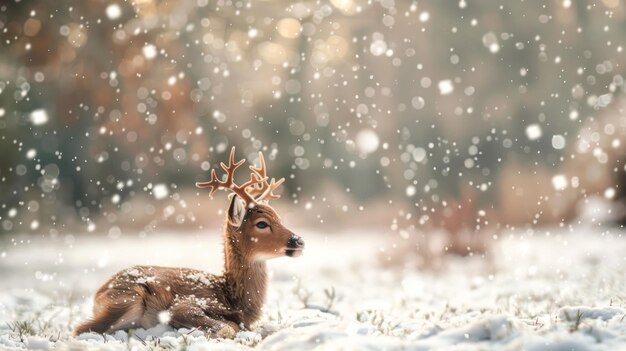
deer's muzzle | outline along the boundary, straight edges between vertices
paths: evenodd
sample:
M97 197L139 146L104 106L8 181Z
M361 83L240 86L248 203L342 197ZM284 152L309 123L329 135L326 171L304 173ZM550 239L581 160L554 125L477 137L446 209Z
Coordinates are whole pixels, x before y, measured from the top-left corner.
M303 250L305 246L305 244L302 238L294 234L292 234L289 238L287 242L287 248L285 254L290 257L297 257L301 255Z

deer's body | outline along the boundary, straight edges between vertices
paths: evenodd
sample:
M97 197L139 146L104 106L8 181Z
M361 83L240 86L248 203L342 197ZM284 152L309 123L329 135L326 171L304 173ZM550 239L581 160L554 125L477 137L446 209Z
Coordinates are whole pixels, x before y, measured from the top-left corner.
M172 327L200 328L210 331L219 337L224 332L238 330L241 325L248 328L260 317L267 287L266 259L283 256L298 256L304 246L304 242L282 225L280 219L272 207L264 203L245 201L248 192L237 192L231 200L224 232L225 269L223 275L215 275L199 270L184 268L170 268L154 266L137 266L121 271L108 280L96 293L94 303L94 318L78 326L74 331L75 335L89 331L101 333L138 327L149 328L161 323L169 323ZM265 195L272 195L271 190L277 186L273 181L261 189ZM262 168L257 170L259 182L265 177L264 161L261 156ZM217 184L213 178L208 186L233 187L228 184ZM232 183L232 172L237 168L224 166ZM231 166L233 165L234 149L231 153ZM242 191L250 185L243 184Z

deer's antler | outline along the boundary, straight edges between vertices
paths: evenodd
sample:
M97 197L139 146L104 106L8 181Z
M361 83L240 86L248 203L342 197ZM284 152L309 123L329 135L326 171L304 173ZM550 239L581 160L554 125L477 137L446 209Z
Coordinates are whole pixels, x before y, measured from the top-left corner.
M235 151L235 147L232 147L229 159L229 164L220 163L221 168L227 173L227 177L225 181L220 181L214 168L211 172L211 180L208 182L197 182L196 185L199 188L204 188L211 187L210 195L213 195L217 189L222 188L229 189L241 198L248 205L256 202L253 196L250 195L246 190L246 188L260 182L252 173L250 176L250 180L241 185L237 185L234 181L234 171L238 168L245 162L245 158L237 162L234 161Z
M280 196L272 193L284 180L282 177L277 183L273 177L268 184L266 173L266 167L264 158L261 152L259 154L261 164L259 168L250 165L252 172L250 175L250 180L243 184L239 185L235 184L234 179L234 171L238 168L245 162L245 158L237 162L234 161L235 151L235 147L232 147L229 159L229 164L220 163L221 168L227 173L226 181L220 181L214 168L211 172L211 180L207 182L197 182L196 185L199 188L204 188L211 187L210 195L213 195L217 189L222 188L229 189L237 195L248 205L256 203L259 201L279 198Z
M268 178L266 174L267 171L264 157L261 151L259 153L260 167L251 166L249 167L253 174L253 176L259 181L255 184L252 184L249 192L251 196L255 197L257 201L273 199L277 199L281 196L273 193L273 189L274 190L284 182L284 177L277 181L273 177L268 184Z

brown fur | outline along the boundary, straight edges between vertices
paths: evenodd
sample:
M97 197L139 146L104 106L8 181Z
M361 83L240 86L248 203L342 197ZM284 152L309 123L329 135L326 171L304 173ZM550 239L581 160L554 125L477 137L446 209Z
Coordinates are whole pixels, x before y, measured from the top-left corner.
M223 275L214 275L197 270L185 268L169 268L153 266L137 266L119 272L106 282L96 293L94 304L94 317L80 325L74 330L74 335L89 331L107 333L122 329L142 327L148 328L159 324L159 315L165 311L169 314L169 324L174 327L201 328L217 333L229 327L237 330L239 325L249 328L260 316L265 297L267 282L266 259L288 255L288 241L298 237L282 225L281 220L272 207L263 203L247 209L238 228L232 222L233 207L237 198L233 196L224 232L225 269ZM269 228L259 229L255 224L263 218L269 224ZM297 257L304 243L299 239L299 246L289 254Z

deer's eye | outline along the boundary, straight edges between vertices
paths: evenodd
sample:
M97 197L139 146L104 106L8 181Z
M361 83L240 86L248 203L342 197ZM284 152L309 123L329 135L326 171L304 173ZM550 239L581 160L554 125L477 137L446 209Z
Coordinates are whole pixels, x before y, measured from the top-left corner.
M259 221L261 222L256 223L256 227L260 229L263 229L269 227L269 224L268 223L264 221Z

